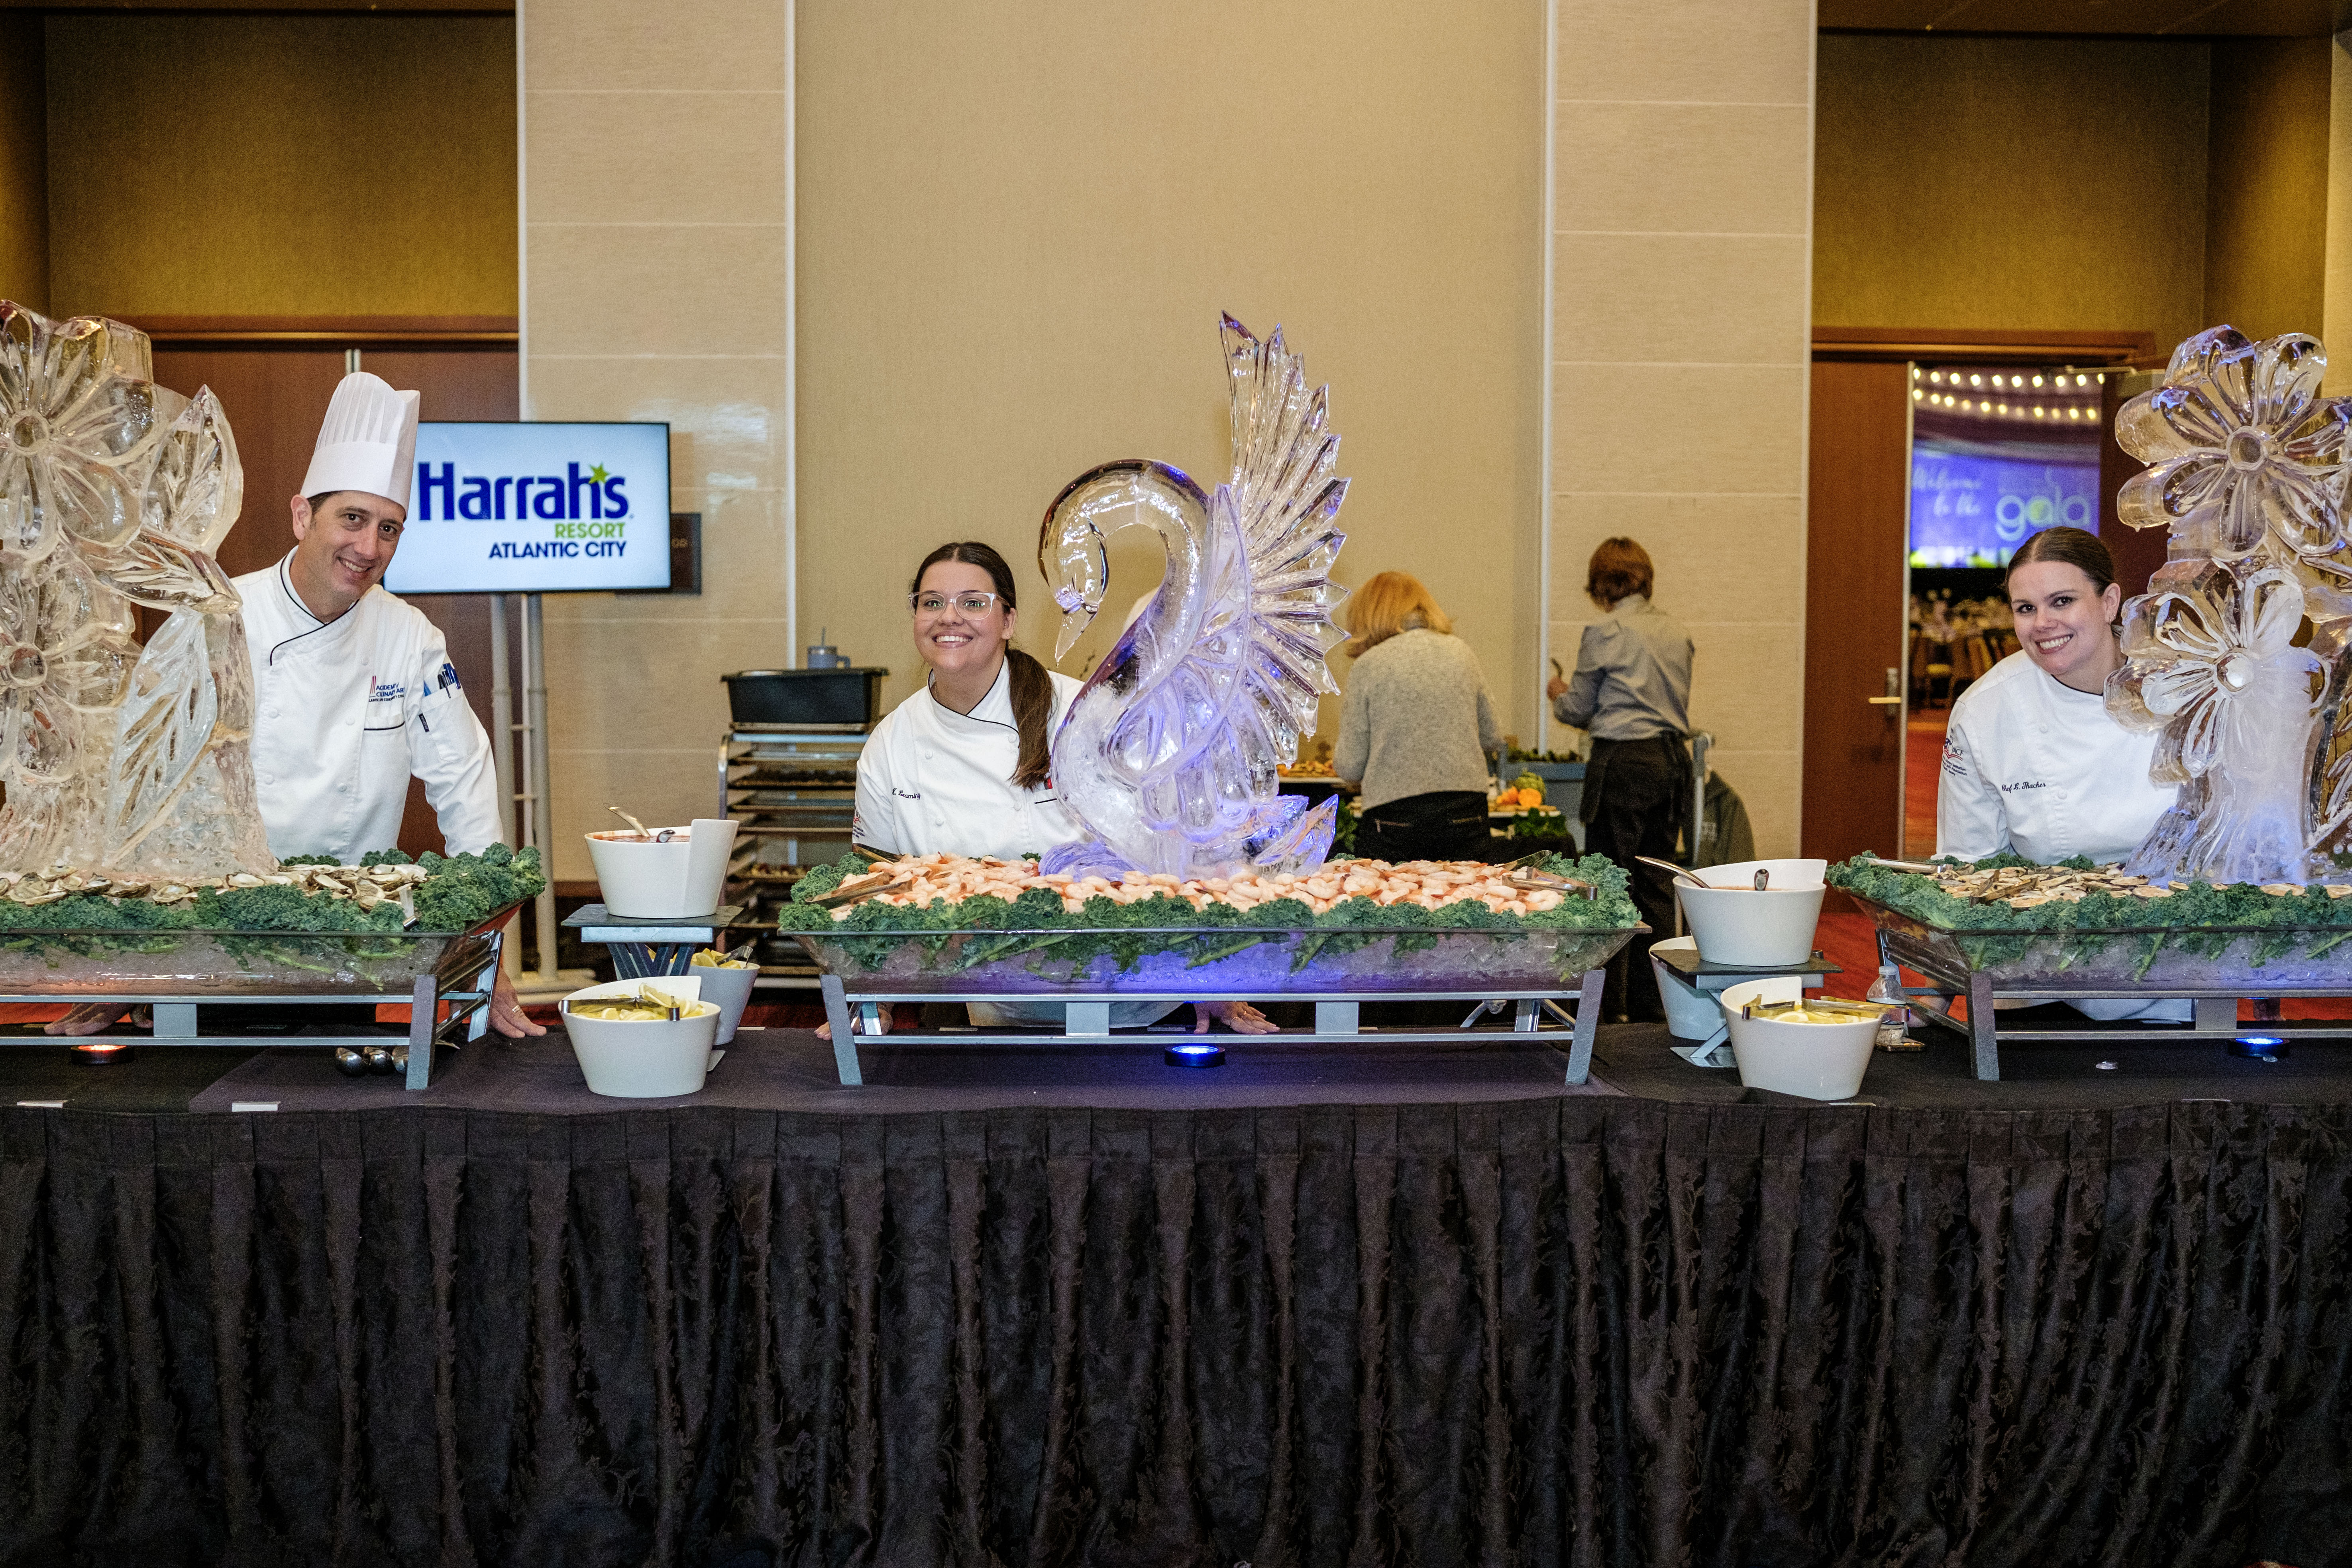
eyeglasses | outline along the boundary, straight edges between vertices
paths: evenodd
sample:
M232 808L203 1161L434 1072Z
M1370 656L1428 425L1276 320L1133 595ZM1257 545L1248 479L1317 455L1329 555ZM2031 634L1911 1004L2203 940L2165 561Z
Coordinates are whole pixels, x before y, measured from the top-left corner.
M950 603L963 615L974 616L984 615L1001 597L997 594L982 592L967 593L950 597L935 592L909 595L909 601L915 615L929 618L941 615Z

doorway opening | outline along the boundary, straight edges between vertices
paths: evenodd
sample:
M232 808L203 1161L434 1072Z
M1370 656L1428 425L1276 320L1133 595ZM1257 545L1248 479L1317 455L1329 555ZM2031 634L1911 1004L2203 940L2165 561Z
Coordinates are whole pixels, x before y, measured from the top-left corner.
M1943 743L1954 703L1963 690L2018 649L2004 591L2005 567L2030 536L2052 526L2100 529L2102 440L2106 374L2062 364L1913 363L1907 510L1905 547L1906 620L1903 855L1924 859L1936 848L1936 805Z

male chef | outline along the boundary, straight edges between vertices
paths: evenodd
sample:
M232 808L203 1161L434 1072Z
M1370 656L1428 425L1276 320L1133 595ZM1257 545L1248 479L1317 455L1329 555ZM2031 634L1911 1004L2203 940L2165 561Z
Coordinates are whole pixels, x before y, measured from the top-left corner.
M459 686L442 633L422 614L380 586L403 532L414 475L420 394L394 389L374 374L355 371L333 393L300 493L290 500L294 549L275 565L236 579L253 670L255 717L250 750L258 801L273 854L329 855L347 864L397 843L411 775L423 780L449 854L477 852L499 838L499 823L491 742ZM502 973L492 1006L492 1025L509 1037L545 1032L529 1022Z
M257 797L271 851L279 858L326 854L347 865L397 842L411 774L423 780L450 854L478 851L499 838L499 825L490 741L460 689L441 633L424 615L379 586L403 531L413 477L420 396L362 371L345 376L333 394L301 490L290 502L295 549L273 566L236 579L253 672L255 712L250 751ZM506 1036L537 1035L502 971L497 982L490 1022ZM89 1006L49 1026L53 1034L95 1033L122 1012Z

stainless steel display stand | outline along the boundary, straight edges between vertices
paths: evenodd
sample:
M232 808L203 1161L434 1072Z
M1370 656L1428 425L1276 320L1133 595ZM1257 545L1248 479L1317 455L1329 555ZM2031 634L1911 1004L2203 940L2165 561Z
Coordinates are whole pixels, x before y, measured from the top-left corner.
M249 994L101 994L48 991L0 994L0 1003L97 1005L152 1007L152 1031L113 1029L89 1036L47 1036L37 1024L0 1032L0 1042L15 1045L76 1046L106 1044L257 1048L383 1047L398 1037L384 1034L285 1036L201 1033L202 1016L207 1007L372 1005L397 999L380 991L258 991ZM490 938L478 951L415 978L408 996L413 1014L407 1034L406 1089L418 1091L429 1086L435 1046L479 1039L486 1034L504 931L494 930L480 933ZM457 1005L446 1021L437 1017L442 1005Z
M1931 984L1902 986L1906 996L1923 999L1913 1010L1923 1020L1956 1032L1969 1041L1976 1079L1998 1081L2001 1042L2109 1043L2206 1041L2221 1044L2252 1033L2283 1037L2346 1036L2347 1025L2336 1020L2287 1022L2266 1020L2249 1026L2238 1017L2242 1001L2352 997L2352 984L2265 984L2258 997L2246 987L2200 988L2166 984L2157 991L2080 986L2066 988L2002 982L1992 971L1978 970L1967 974L1965 987L1937 980L1934 973L1918 967L1919 951L1883 929L1877 932L1881 963L1892 962L1927 975ZM2140 1000L2192 999L2194 1022L2174 1023L2130 1020L2093 1027L2000 1027L1996 1010L1999 1002L2073 1002L2094 998ZM1949 1012L1954 998L1962 996L1967 998L1969 1017L1960 1019Z
M1282 1045L1460 1042L1475 1021L1507 1002L1515 1004L1512 1035L1554 1040L1568 1035L1566 1086L1579 1086L1587 1081L1606 970L1596 968L1583 973L1577 991L1318 991L1288 997L1265 992L1075 989L1068 990L943 992L859 988L853 994L837 973L822 973L820 981L841 1084L858 1087L864 1080L856 1047L859 1038L908 1045L1025 1045L1134 1038L1112 1033L1108 1019L1115 1002L1313 1001L1315 1029L1263 1036L1218 1036L1222 1046L1259 1039ZM1066 1029L1058 1034L887 1033L880 1008L895 1002L949 1003L1058 1003L1067 1006ZM1455 1001L1475 1009L1462 1026L1452 1030L1359 1032L1360 1005L1385 1001ZM1542 1028L1547 1012L1562 1026ZM1560 1005L1566 999L1577 1004L1572 1014ZM853 1015L864 1032L852 1031Z
M583 906L562 923L579 931L583 942L605 945L612 951L618 979L638 979L686 974L694 952L715 945L720 933L736 926L744 913L740 906L725 906L708 916L648 919L613 916L601 902Z

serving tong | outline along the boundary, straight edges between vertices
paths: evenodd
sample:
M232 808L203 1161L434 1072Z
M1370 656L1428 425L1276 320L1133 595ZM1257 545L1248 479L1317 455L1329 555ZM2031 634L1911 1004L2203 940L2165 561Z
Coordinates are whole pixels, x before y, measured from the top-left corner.
M1747 890L1737 888L1707 883L1687 868L1661 858L1638 855L1633 858L1640 863L1670 872L1675 879L1706 890ZM1753 875L1752 890L1769 890L1769 868L1759 868Z
M1565 877L1541 870L1540 866L1550 852L1538 852L1509 863L1505 881L1516 889L1523 890L1555 890L1590 900L1597 899L1599 895L1596 885L1580 879Z

